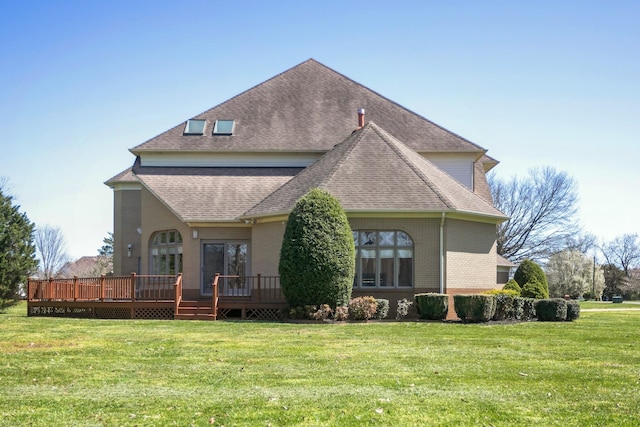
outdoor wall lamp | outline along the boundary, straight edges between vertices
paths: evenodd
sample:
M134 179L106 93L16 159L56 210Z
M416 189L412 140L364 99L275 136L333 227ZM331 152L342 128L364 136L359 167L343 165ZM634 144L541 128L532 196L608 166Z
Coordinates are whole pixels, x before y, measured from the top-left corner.
M127 247L127 256L130 257L132 256L132 249L133 245L132 244L128 244Z

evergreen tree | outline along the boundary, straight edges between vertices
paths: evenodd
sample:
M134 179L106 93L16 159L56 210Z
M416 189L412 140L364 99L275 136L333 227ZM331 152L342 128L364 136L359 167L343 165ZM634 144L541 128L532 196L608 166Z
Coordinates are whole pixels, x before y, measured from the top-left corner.
M14 205L12 197L4 193L3 189L0 185L0 307L15 302L20 297L21 285L26 287L28 276L36 270L38 265L35 255L35 247L33 243L34 224L30 222L26 214L19 211L19 206Z
M522 261L514 274L514 279L523 290L522 296L525 296L524 287L528 282L538 282L543 292L543 298L549 298L549 289L546 275L540 266L531 260L525 259L527 260Z
M350 299L355 271L355 250L352 232L345 213L337 199L324 190L313 189L297 201L289 216L285 231L281 250L279 266L280 279L283 293L291 307L327 304L333 307L346 306Z

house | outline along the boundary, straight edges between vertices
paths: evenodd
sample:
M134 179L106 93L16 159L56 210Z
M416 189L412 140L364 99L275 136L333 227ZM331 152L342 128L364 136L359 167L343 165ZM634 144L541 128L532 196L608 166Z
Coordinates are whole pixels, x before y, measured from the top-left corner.
M370 295L395 301L419 292L472 293L497 287L496 225L508 218L494 207L485 174L498 163L482 148L312 59L308 60L130 149L135 158L133 166L105 182L114 192L114 274L173 274L183 272L183 297L193 299L210 297L213 274L249 276L277 276L280 248L287 218L296 200L313 187L325 188L340 201L349 218L357 249L357 268L353 295Z

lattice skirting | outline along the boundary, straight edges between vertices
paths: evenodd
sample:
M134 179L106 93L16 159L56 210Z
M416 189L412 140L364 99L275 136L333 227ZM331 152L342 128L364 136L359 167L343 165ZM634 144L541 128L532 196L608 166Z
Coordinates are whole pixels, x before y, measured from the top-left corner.
M107 306L57 306L28 306L28 316L65 317L92 318L111 319L164 319L168 320L174 318L174 307L137 307L125 306L121 307Z
M58 317L67 317L90 318L94 317L94 307L83 307L37 306L28 307L28 316L35 316Z
M174 318L174 308L162 307L147 307L143 308L136 308L135 310L134 317L137 319L159 319L170 320Z
M254 309L246 309L246 319L265 320L284 320L284 315L283 310L279 308L258 308Z

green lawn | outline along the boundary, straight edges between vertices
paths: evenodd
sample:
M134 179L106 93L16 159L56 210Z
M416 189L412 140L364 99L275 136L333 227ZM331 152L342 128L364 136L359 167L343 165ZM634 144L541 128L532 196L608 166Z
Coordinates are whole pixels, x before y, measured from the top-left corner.
M573 323L472 324L412 322L328 324L304 324L239 322L94 320L27 317L24 303L0 315L0 426L104 425L177 426L199 425L254 426L302 425L343 426L377 425L390 426L432 425L497 426L526 425L547 426L638 425L640 410L640 311L585 312Z

